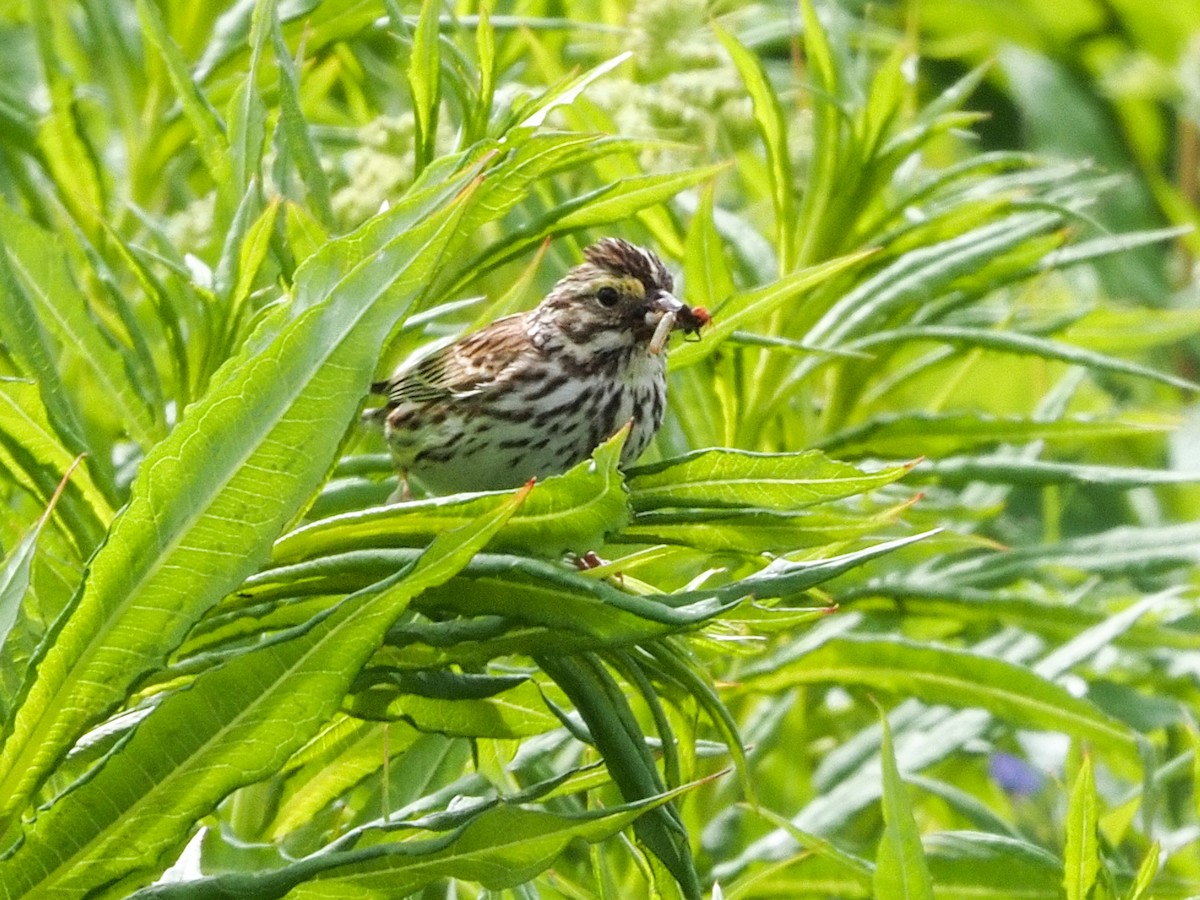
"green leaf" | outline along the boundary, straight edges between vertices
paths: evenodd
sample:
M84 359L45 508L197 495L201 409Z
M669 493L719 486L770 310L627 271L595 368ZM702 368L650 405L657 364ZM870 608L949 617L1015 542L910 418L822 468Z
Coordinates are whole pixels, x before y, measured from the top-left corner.
M48 90L49 110L40 112L37 137L38 149L44 156L56 187L76 218L91 233L107 207L105 170L84 126L80 100L69 72L70 64L62 58L59 47L73 26L66 11L59 7L40 5L30 8L27 22L33 26L37 50Z
M1043 260L1040 267L1044 270L1058 269L1111 256L1123 254L1140 247L1166 242L1190 234L1193 230L1191 224L1177 227L1110 234L1076 243L1049 254ZM1147 310L1138 312L1152 312Z
M27 292L18 276L18 268L10 258L9 251L5 248L0 254L0 301L3 305L0 321L0 339L9 347L18 373L26 375L37 383L46 415L58 440L73 456L88 452L80 412L76 407L77 399L67 392L58 364L59 354L51 342L35 306L35 298ZM9 217L9 225L16 219ZM2 203L0 209L8 210Z
M10 650L9 640L15 630L19 633L23 631L34 639L40 638L40 629L32 624L28 619L22 620L22 607L29 591L31 570L39 538L79 461L78 459L67 471L43 513L17 544L6 553L0 569L0 665L7 667L16 657ZM9 696L1 696L0 701L0 718L8 718Z
M536 684L522 677L519 684L484 697L455 696L453 682L447 694L429 695L413 692L405 679L399 677L396 690L386 681L375 683L348 698L345 710L356 717L384 721L404 720L421 731L471 738L518 739L548 732L561 726L559 719L548 711ZM447 681L484 678L488 676L457 676L444 672Z
M113 338L99 326L89 311L86 297L76 284L67 266L61 242L0 203L0 225L11 270L22 284L21 295L29 298L43 327L52 333L61 349L52 354L60 360L64 357L81 365L85 381L97 388L111 405L112 414L134 439L145 446L152 445L164 432L163 425L145 404L130 382L130 364L114 346ZM9 302L20 302L18 297L11 297ZM35 373L42 378L44 371Z
M718 233L713 219L715 184L711 182L700 192L700 202L692 217L685 244L684 271L688 303L714 309L731 297L735 290L733 278L726 261L724 245Z
M1088 484L1124 488L1133 488L1158 484L1184 484L1200 482L1200 472L1067 463L1039 460L1024 460L1008 456L977 456L973 457L956 457L928 462L920 467L919 473L952 485L978 481L1009 485Z
M413 34L411 56L406 74L412 97L412 106L415 117L415 136L416 152L415 171L419 174L434 157L441 92L438 23L442 5L441 0L424 0L417 26Z
M535 128L542 125L550 113L556 109L572 104L589 85L618 67L632 56L632 51L627 50L614 57L573 78L564 81L548 90L521 111L525 118L521 123L521 128Z
M1016 895L1025 900L1062 900L1062 864L1055 856L1035 844L1005 835L978 832L944 831L927 835L924 844L926 856L938 896L973 897L982 900L1012 900Z
M714 21L710 26L732 59L753 103L754 118L765 147L771 181L771 192L775 210L776 251L779 257L779 273L783 274L791 272L795 265L796 227L794 205L795 188L787 140L787 126L778 98L767 77L760 58L743 47L734 36Z
M868 492L898 480L911 470L911 466L897 466L867 473L849 464L835 461L814 450L785 454L766 454L735 450L716 449L695 451L676 458L631 469L627 475L631 502L636 512L665 508L721 508L789 512L817 504Z
M608 184L558 205L549 211L530 220L527 224L511 229L502 240L471 264L471 268L488 270L528 251L549 237L587 228L610 225L627 219L644 209L666 202L681 191L707 180L723 169L723 164L674 172L629 177L617 183Z
M1159 843L1156 839L1148 847L1136 874L1134 881L1123 900L1140 900L1148 896L1147 892L1152 885L1159 871L1162 851Z
M803 830L786 818L762 806L757 806L753 812L787 833L804 849L828 861L865 888L870 888L875 868L873 863L842 848L826 838Z
M291 160L304 183L312 210L325 229L334 230L335 224L329 181L323 166L308 123L303 113L299 73L285 43L277 13L272 13L271 36L279 72L280 106L276 140L286 145Z
M828 229L826 225L826 214L838 185L835 173L845 150L842 143L843 117L838 101L842 94L843 75L827 32L817 14L812 0L801 0L805 55L812 84L813 105L812 152L808 179L809 189L804 192L797 221L796 231L801 237L801 245L797 260L799 266L809 266L827 256Z
M1099 817L1099 802L1093 775L1091 756L1084 753L1081 766L1074 780L1067 812L1064 860L1064 884L1068 900L1088 900L1101 870L1099 835L1097 829Z
M524 500L528 490L523 488L501 507L472 524L440 535L413 565L378 584L357 593L297 629L201 674L187 689L168 694L97 769L36 818L15 854L0 862L0 880L14 896L35 889L78 896L128 876L153 873L165 851L181 846L197 822L233 789L271 775L332 715L354 676L413 597L455 575Z
M562 475L550 477L537 484L521 512L495 537L494 550L521 550L540 556L557 557L566 552L582 553L601 546L609 533L619 530L629 519L629 506L618 465L627 430L623 430L596 449L592 457ZM273 562L283 564L354 549L420 545L443 530L473 518L500 502L504 493L445 497L404 503L338 515L311 523L281 538L274 547Z
M432 774L437 765L419 757L434 744L444 747L449 739L421 734L409 726L398 723L383 724L357 720L339 713L328 720L306 745L294 754L281 774L288 775L290 770L303 770L289 778L288 789L269 825L264 828L264 836L275 841L286 839L289 834L305 829L320 813L366 780L379 776L393 758L400 757Z
M663 795L665 788L642 731L620 687L594 654L583 654L571 657L543 655L537 658L538 664L568 696L583 720L613 779L627 802L636 802ZM689 900L700 900L701 891L686 831L674 806L664 804L634 823L637 836L665 865ZM672 740L672 735L659 735L665 741Z
M1124 526L1059 542L1012 549L1000 554L985 555L953 563L953 577L961 585L1003 584L1027 576L1043 567L1069 567L1080 571L1128 575L1194 564L1200 560L1200 527L1192 523L1160 526Z
M428 281L454 231L456 205L449 203L467 176L462 176L396 207L379 221L331 245L327 255L350 256L377 231L394 228L401 234L331 273L317 261L297 274L296 300L271 318L214 380L214 389L190 408L181 424L141 463L130 501L114 522L108 540L92 559L77 607L37 664L38 674L27 697L6 725L0 763L0 794L4 816L16 813L84 728L123 701L128 686L163 660L202 613L262 563L271 541L309 498L327 470L374 368L376 347Z
M787 304L795 302L800 295L854 266L869 255L872 251L862 251L803 269L785 276L766 286L735 294L719 307L713 315L713 322L703 330L699 340L686 343L671 352L668 365L672 371L697 363L716 352L723 342L740 329L761 321L771 313Z
M1128 727L1108 717L1093 705L1025 667L963 650L914 643L906 640L847 636L827 643L805 655L782 665L766 661L741 674L746 691L771 692L799 684L852 684L912 696L931 704L981 708L1018 727L1065 733L1118 752L1133 760L1138 759L1134 736Z
M843 455L870 455L897 458L924 456L936 458L974 447L1005 443L1023 443L1042 439L1054 443L1077 442L1081 444L1151 435L1171 430L1178 426L1165 417L1123 415L1119 418L1071 417L1049 420L1012 416L995 416L983 413L934 413L918 411L884 414L820 439L815 444L822 450ZM929 463L918 467L918 473L928 471Z
M261 182L261 168L266 132L267 109L258 84L262 67L262 58L272 23L276 17L276 0L255 0L249 36L250 56L247 72L235 89L228 111L229 127L229 169L233 178L232 191L239 195L243 194L252 183Z
M1005 261L1028 241L1036 240L1057 224L1058 217L1048 212L1020 213L1003 216L994 210L981 224L962 233L957 232L935 243L921 245L904 253L855 285L825 310L807 331L806 339L811 345L842 350L863 348L857 344L868 342L880 328L880 323L927 304L930 298L940 296L962 280L978 278L981 266ZM1021 260L1016 267L1023 271L1026 264ZM858 342L851 342L855 335L861 336Z
M1023 355L1031 355L1083 366L1095 370L1137 376L1172 386L1200 392L1200 384L1135 363L1042 337L1010 331L1001 331L960 326L928 325L880 331L845 344L842 349L865 351L873 346L911 341L937 341Z
M474 118L474 139L478 140L485 135L492 110L496 86L495 31L490 20L491 3L486 1L479 4L479 19L476 29L476 55L478 63L479 80L478 97Z
M939 533L940 528L869 546L863 549L833 557L794 561L780 556L756 573L713 590L717 598L727 601L733 598L751 596L758 598L783 597L802 592L848 572L878 558ZM683 593L673 595L677 602L703 592L694 592L690 595Z
M75 458L60 440L49 421L38 387L28 382L0 379L0 465L13 481L47 505L65 474L72 469ZM113 513L112 507L85 467L76 468L58 507L58 512L82 559L87 557L101 540Z
M878 846L873 880L874 896L880 900L933 900L933 884L908 796L897 765L887 718L881 708L880 715L883 732L881 754L883 791L882 795L883 833Z
M416 643L451 649L454 660L477 665L501 655L541 653L550 645L562 652L632 645L697 627L740 604L750 593L765 597L801 590L835 576L906 543L894 542L840 557L807 563L792 563L782 560L752 578L709 590L669 594L633 595L603 580L581 574L570 566L508 555L480 554L459 576L442 588L431 589L414 605L437 623L411 623L393 630L391 641L400 646ZM413 550L357 551L270 570L249 579L240 590L196 628L183 652L190 655L230 639L292 625L310 613L302 598L337 595L368 585L412 559ZM471 618L458 623L446 621L454 616Z
M576 838L592 843L612 837L677 793L673 792L648 801L572 815L512 805L497 805L471 816L469 823L439 836L386 842L387 829L375 829L360 848L319 852L277 871L220 875L176 885L166 884L147 888L132 895L133 900L178 900L198 896L250 896L264 900L286 896L308 900L367 895L408 896L446 878L478 882L493 892L515 887L545 871Z
M214 183L220 189L226 186L235 187L230 175L230 164L224 126L193 78L182 52L169 33L159 7L149 0L138 0L136 4L142 35L148 46L153 48L161 58L188 122L193 130L199 155Z
M1062 333L1063 339L1069 344L1100 352L1124 355L1147 353L1200 335L1200 309L1158 309L1136 308L1132 309L1099 307L1071 323Z
M832 545L873 534L895 522L910 503L872 513L857 509L804 509L797 513L783 513L761 510L750 512L719 510L654 510L638 514L632 523L609 539L615 543L658 544L677 544L709 550L730 550L759 556L764 552L782 553Z

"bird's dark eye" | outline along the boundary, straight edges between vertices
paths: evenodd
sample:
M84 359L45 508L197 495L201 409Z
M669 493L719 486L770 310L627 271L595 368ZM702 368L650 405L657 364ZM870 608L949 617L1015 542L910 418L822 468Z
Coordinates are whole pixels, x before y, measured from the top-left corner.
M598 301L602 306L610 308L616 305L619 299L619 294L617 290L610 286L601 287L597 292L596 297Z

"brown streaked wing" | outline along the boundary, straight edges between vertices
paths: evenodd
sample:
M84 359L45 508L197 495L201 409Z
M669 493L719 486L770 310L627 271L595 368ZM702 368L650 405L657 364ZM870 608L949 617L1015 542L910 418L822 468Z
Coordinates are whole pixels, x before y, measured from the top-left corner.
M530 345L524 325L524 313L502 318L423 359L412 368L399 371L387 382L386 389L390 408L404 403L427 403L473 395L503 381L505 372Z

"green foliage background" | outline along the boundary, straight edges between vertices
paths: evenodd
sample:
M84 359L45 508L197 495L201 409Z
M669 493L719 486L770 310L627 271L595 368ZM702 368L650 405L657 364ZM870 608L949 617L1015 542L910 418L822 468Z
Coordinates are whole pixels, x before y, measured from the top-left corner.
M1200 893L1197 585L1196 252L1200 4L935 0L866 4L625 0L462 4L288 0L203 4L81 1L0 6L0 897L692 897L1183 898ZM702 340L672 348L669 422L638 467L620 471L620 434L573 471L519 491L385 503L396 484L380 439L357 424L369 383L411 351L535 302L590 241L610 233L655 247L680 275L684 297L715 315ZM590 549L610 563L582 573L564 558Z

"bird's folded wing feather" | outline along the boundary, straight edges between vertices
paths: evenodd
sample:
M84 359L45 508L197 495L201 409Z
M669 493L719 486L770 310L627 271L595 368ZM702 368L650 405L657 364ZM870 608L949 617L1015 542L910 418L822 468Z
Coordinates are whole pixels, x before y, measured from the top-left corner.
M452 398L459 399L478 395L505 381L505 375L529 347L529 340L525 332L523 315L502 318L425 358L410 368L402 367L382 386L392 407L405 403L429 403Z

